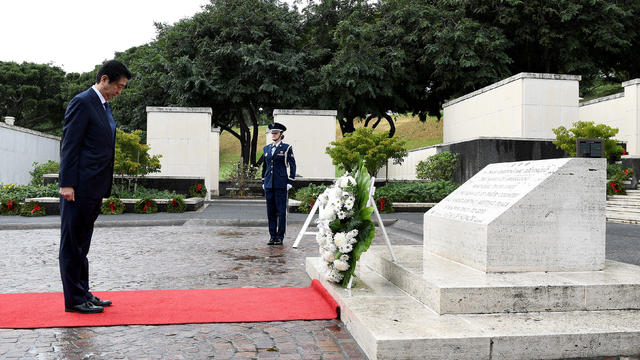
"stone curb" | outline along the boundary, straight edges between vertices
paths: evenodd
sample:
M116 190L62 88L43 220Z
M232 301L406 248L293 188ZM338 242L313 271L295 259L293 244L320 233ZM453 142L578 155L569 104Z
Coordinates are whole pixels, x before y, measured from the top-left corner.
M96 221L95 227L131 227L154 226L228 226L257 227L268 226L267 219L254 220L236 219L163 219L161 220L125 220L119 221L115 220L103 221ZM0 230L22 230L45 229L55 229L60 227L60 221L54 222L30 223L12 223L0 224ZM383 224L387 227L394 225L398 221L402 221L408 224L411 224L403 220L393 219L383 219ZM289 220L288 225L299 225L305 222L302 220ZM315 223L311 222L310 227L315 227Z

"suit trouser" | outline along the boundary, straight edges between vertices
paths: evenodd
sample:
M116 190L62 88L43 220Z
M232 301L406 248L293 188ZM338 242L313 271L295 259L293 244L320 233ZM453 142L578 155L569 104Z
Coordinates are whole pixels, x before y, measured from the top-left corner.
M281 240L283 240L286 230L286 217L288 194L287 189L265 189L265 193L267 208L267 213L269 225L269 231L271 238Z
M76 197L74 201L68 201L61 197L60 202L61 224L61 238L59 254L59 262L64 294L65 308L84 303L93 296L89 291L89 266L87 256L90 246L95 221L99 215L101 204L101 199Z

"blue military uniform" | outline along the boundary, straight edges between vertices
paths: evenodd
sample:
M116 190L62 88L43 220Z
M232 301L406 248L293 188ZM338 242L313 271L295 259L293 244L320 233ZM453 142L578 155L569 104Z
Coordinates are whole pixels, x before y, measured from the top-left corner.
M270 245L282 244L286 229L286 220L288 196L288 185L292 185L295 179L296 169L296 164L291 145L280 142L264 146L264 161L262 171L262 181L264 188L267 206L267 211L269 226L269 231L271 238Z

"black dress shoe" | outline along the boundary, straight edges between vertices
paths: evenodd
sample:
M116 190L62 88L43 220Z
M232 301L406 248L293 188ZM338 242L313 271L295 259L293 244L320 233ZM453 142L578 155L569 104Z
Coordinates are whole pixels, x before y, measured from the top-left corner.
M96 306L107 307L112 305L112 302L108 300L102 300L95 296L87 301L93 305Z
M277 241L276 239L272 238L271 238L267 244L270 245L274 245Z
M90 314L99 313L103 312L104 308L100 306L96 306L91 303L88 301L85 303L81 304L70 307L65 307L65 312L69 312L85 314Z
M273 245L283 245L283 239L275 239L273 243Z

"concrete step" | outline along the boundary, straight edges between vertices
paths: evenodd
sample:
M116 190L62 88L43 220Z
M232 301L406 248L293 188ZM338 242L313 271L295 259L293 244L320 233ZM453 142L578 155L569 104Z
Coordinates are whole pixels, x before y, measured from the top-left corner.
M633 309L640 310L640 266L631 265L608 260L602 271L486 273L430 253L423 254L421 245L415 246L397 246L393 248L399 261L394 264L387 248L373 245L361 259L362 266L371 269L439 314L472 314L553 311L577 311ZM602 294L609 294L604 300Z
M367 267L359 265L355 286L351 289L344 289L337 285L322 280L322 284L339 304L341 320L370 359L550 359L610 356L640 353L640 310L545 312L487 314L438 314ZM307 258L306 267L310 278L321 278L321 258Z

